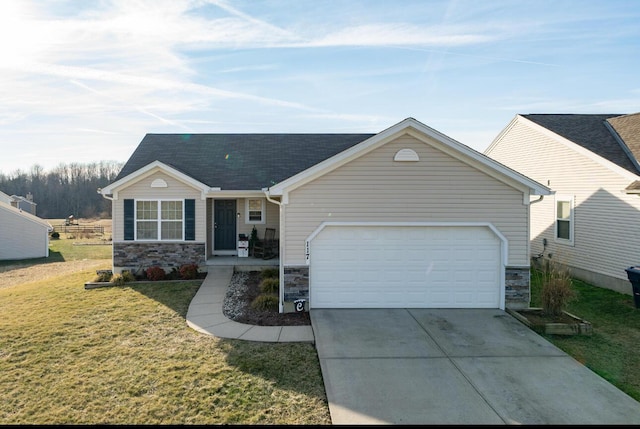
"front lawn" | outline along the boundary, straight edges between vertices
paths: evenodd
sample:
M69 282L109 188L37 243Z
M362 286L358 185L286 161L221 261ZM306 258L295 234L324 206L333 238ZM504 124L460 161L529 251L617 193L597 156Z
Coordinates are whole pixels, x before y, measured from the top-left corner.
M573 287L577 294L576 299L569 304L567 311L592 323L593 336L570 336L544 335L547 339L555 345L635 399L640 401L640 309L636 309L632 296L593 286L579 280L573 279ZM540 306L540 273L532 270L532 307ZM628 288L631 292L631 283Z
M312 344L282 343L278 344L216 339L200 334L187 326L185 319L188 306L201 281L147 284L86 290L83 283L94 276L96 271L87 271L0 289L0 409L0 424L331 424L317 353Z

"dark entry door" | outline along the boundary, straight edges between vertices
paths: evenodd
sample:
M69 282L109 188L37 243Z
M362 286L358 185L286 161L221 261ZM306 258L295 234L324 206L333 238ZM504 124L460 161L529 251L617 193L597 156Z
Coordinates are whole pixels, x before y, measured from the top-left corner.
M214 200L214 250L236 250L236 200Z

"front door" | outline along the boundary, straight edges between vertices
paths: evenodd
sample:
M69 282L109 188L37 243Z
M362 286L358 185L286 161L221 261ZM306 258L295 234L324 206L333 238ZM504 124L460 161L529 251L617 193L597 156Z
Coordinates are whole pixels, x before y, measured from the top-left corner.
M236 250L236 200L214 200L214 250Z

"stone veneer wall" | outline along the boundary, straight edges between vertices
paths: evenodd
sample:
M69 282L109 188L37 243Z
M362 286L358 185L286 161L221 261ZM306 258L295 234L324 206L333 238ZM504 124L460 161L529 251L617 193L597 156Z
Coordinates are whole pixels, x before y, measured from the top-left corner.
M305 311L309 310L309 266L284 266L284 312L286 313L295 311L294 306L294 301L301 299L305 299Z
M151 243L133 242L113 242L113 257L114 273L118 273L125 269L136 269L141 268L145 269L151 266L159 266L169 271L172 267L179 268L181 265L195 263L201 268L205 268L206 263L205 254L205 243L171 243L155 242Z
M525 308L529 307L530 301L530 268L526 267L506 267L505 272L505 306L509 308ZM284 312L294 312L293 302L299 299L305 299L305 309L308 310L309 294L309 266L289 266L284 268Z
M505 307L515 309L528 308L530 304L530 267L505 267Z

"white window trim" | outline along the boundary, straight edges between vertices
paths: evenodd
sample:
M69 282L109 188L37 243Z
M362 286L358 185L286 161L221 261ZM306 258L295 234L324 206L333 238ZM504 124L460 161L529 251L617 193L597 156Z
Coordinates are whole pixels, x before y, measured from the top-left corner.
M574 231L575 229L575 215L574 204L575 200L574 196L564 195L556 195L554 203L554 221L553 225L554 231L554 238L557 243L569 245L573 246L575 237ZM558 202L569 202L570 206L570 213L569 220L570 226L569 230L570 238L569 240L562 238L558 237L558 211L557 213Z
M153 242L177 242L184 241L185 221L185 199L136 199L134 202L134 241ZM162 202L168 202L166 201L177 202L181 202L182 208L181 233L181 237L178 239L161 239L162 230L161 229L162 225L161 224L162 220L161 218ZM158 212L156 221L157 225L157 235L156 239L138 239L138 229L137 206L138 202L144 202L146 201L153 201L158 202L157 208ZM142 222L150 222L150 220L141 219Z
M245 224L266 224L266 200L263 198L245 198ZM249 200L259 200L261 203L261 221L253 221L249 219Z

